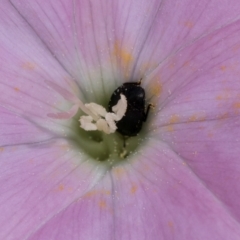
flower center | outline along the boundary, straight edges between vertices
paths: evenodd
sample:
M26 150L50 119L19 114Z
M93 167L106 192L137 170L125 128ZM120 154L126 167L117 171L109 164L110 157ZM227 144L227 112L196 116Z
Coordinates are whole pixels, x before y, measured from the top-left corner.
M54 113L49 113L48 116L57 119L79 119L79 121L73 121L72 127L74 134L70 140L88 156L98 161L105 162L111 165L124 159L134 152L141 142L143 138L144 133L139 133L142 127L142 123L146 121L150 106L149 104L145 113L145 90L140 86L141 82L139 82L133 82L125 83L114 91L110 99L108 107L108 111L102 106L96 103L83 103L77 96L54 83L46 82L48 86L60 94L66 100L73 104L71 108L66 112ZM82 115L84 113L87 115Z

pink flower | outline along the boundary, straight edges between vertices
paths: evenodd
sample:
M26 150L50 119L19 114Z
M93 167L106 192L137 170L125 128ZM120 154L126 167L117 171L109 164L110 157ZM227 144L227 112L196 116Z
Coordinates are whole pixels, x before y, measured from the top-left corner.
M121 240L238 240L240 235L240 186L239 182L240 170L240 18L240 0L161 0L30 0L2 0L0 8L0 213L0 239L7 240ZM125 82L139 81L140 77L146 93L146 101L155 105L139 135L127 140L127 155L125 159L120 158L123 143L121 135L85 131L79 128L79 115L67 120L51 119L48 114L70 110L72 104L45 82L57 84L81 99L85 103L94 102L107 107L111 95L115 89Z

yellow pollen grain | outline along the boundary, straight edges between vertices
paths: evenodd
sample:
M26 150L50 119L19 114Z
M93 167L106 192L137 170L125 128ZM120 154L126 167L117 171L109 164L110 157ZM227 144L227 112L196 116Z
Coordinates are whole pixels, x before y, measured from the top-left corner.
M206 116L202 116L198 118L198 121L205 121L206 120Z
M115 175L117 175L115 176L119 178L123 176L124 176L125 172L125 169L120 167L117 167L113 169L114 176Z
M84 198L89 198L94 196L99 192L95 191L91 191L87 193L84 195Z
M133 61L133 57L130 52L126 49L125 49L119 45L118 41L116 44L115 42L114 48L113 55L116 57L121 59L122 60L124 65L128 65L132 63Z
M173 132L174 130L173 126L171 125L170 125L166 127L167 131L169 132Z
M226 99L230 98L231 94L231 91L229 89L225 89L222 93L216 96L216 100L228 100Z
M158 78L157 81L153 81L153 84L151 84L150 89L150 94L155 96L158 97L161 95L162 91L163 87L162 89L162 84L158 82Z
M98 203L99 207L103 209L106 208L107 205L105 201L101 200L103 201L101 201Z
M222 95L218 95L217 97L216 95L216 100L223 100L224 97Z
M211 132L209 132L208 135L209 138L212 138L213 137L213 133Z
M233 107L235 114L239 114L240 106L240 102L237 102L233 104Z
M236 52L240 49L240 44L236 44L233 48L233 51Z
M179 116L175 114L171 116L169 120L169 123L172 124L179 122Z
M174 225L172 221L171 221L170 222L169 220L168 225L173 231Z
M106 190L102 190L101 193L105 195L110 195L112 193L110 191Z
M21 90L17 87L14 87L14 89L17 93L18 92Z
M183 66L185 67L189 67L190 63L191 62L187 61L185 62L184 62Z
M29 162L31 164L33 164L35 162L34 159L30 159Z
M27 70L34 70L36 68L36 64L34 63L28 62L26 62L22 64L22 67Z
M175 60L174 62L170 63L169 68L171 69L175 68L176 64Z
M240 109L240 102L237 102L233 104L233 108L236 109Z
M186 27L191 29L191 27L192 29L194 25L192 21L186 21L185 23L184 21L184 26L186 26Z
M60 191L63 191L65 188L66 187L62 184L61 183L58 187L59 192Z
M141 170L139 170L143 173L144 173L150 170L150 166L148 164L144 163L142 163L141 166Z
M225 119L229 117L229 113L225 113L221 115L220 114L219 119Z
M101 195L99 194L105 195L109 195L112 193L110 191L106 190L94 190L92 191L91 191L85 194L84 197L85 198L89 198L97 196L95 195Z
M189 122L193 122L197 120L197 116L195 115L193 115L189 117Z
M221 71L226 71L227 67L225 65L221 65L223 66L220 66Z
M130 190L132 194L135 194L137 190L137 187L138 186L134 185L130 188L132 189Z

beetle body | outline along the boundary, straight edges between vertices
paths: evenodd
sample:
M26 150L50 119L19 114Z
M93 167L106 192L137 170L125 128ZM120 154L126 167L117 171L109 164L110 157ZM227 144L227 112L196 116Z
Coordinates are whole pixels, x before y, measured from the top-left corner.
M145 122L147 118L150 106L150 104L148 105L146 113L145 110L145 90L140 86L140 82L127 82L122 85L115 90L112 95L109 102L109 111L112 112L112 107L116 105L120 98L120 94L122 94L126 97L127 101L127 109L125 114L122 118L122 119L116 122L117 130L120 133L125 136L136 136L140 131L142 127L143 122Z

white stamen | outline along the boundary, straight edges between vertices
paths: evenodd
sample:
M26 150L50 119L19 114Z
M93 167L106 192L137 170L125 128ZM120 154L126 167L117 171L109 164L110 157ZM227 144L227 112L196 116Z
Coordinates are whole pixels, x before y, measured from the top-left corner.
M116 122L122 119L126 112L127 108L127 101L126 97L122 94L120 94L120 98L117 104L112 107L113 112L107 112L105 108L99 104L93 103L83 104L79 98L72 93L56 84L52 82L46 81L47 85L57 92L67 100L74 104L71 109L65 112L55 113L49 113L48 116L52 118L59 119L68 119L73 117L77 112L79 108L89 116L81 116L79 120L80 122L80 127L87 131L99 130L104 132L107 134L114 133L117 129Z
M115 132L117 128L116 125L115 121L114 120L118 119L117 115L113 113L107 113L105 117L106 121L108 124L110 128L111 129L115 131L113 132Z
M107 113L106 109L100 105L95 103L88 103L90 104L85 104L85 107L88 109L97 116L105 117L105 116Z
M127 108L127 102L126 97L122 94L120 94L120 98L117 104L116 105L112 107L113 111L114 112L107 112L105 108L104 108L100 105L93 103L85 104L86 107L97 116L101 118L96 121L96 126L99 131L103 131L107 134L113 133L117 130L116 121L117 121L121 120L125 113ZM88 125L81 125L82 128L89 131ZM81 119L85 116L83 116L79 118L81 123Z
M97 129L100 131L102 131L106 133L107 134L113 133L114 131L110 128L109 127L108 122L107 124L106 120L102 119L99 119L96 124L97 125Z
M46 114L48 115L46 116L56 119L69 119L75 116L79 108L78 105L77 106L76 104L72 106L71 109L65 112L53 113Z
M97 128L96 124L92 123L93 119L91 116L83 116L79 119L80 123L80 127L86 130L87 131L97 130Z

